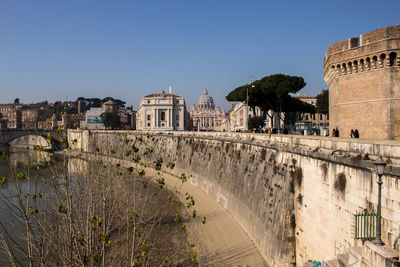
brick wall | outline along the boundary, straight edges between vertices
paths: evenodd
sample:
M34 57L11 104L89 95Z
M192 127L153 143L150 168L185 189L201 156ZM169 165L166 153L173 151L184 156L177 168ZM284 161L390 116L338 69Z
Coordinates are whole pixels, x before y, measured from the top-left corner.
M351 129L358 129L360 133L360 138L373 139L400 139L400 45L400 25L387 27L361 35L360 45L350 49L351 39L332 44L324 58L324 78L329 86L330 94L329 104L330 108L330 129L338 127L342 137L348 137ZM348 49L342 50L347 43ZM354 39L352 45L356 44Z

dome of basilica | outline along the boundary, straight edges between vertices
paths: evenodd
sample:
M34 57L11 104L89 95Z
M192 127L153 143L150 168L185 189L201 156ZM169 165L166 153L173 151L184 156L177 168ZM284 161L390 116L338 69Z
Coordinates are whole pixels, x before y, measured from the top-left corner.
M214 109L215 107L213 99L208 93L207 89L205 89L203 95L201 95L198 101L198 106L196 106L200 109Z

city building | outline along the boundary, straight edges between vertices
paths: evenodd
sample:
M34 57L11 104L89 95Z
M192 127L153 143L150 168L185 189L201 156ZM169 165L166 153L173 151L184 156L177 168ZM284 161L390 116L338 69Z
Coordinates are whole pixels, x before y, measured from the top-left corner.
M400 25L386 27L364 34L359 37L347 39L330 45L324 58L324 78L329 87L329 111L330 129L338 128L341 137L350 135L351 129L357 129L360 138L373 139L400 139Z
M221 108L219 106L215 106L213 98L209 95L207 89L204 89L204 93L199 97L198 101L197 106L193 105L189 110L190 116L192 120L193 124L193 130L208 131L214 131L220 128L221 123L227 116L226 112Z
M110 99L111 100L105 101L107 102L102 103L102 108L105 112L112 113L117 112L119 108L118 103L117 103L114 101Z
M39 122L45 121L53 115L53 113L51 109L49 109L48 105L39 107L24 105L21 111L22 123L22 128L25 129L37 129L38 127Z
M185 130L186 105L183 97L173 94L172 94L170 86L169 93L161 92L162 93L147 95L141 100L139 109L136 115L136 130Z
M90 108L90 109L86 111L85 118L85 120L81 121L80 124L80 128L85 129L105 129L105 127L103 119L101 118L101 114L105 112L104 111L102 108Z
M239 131L243 131L254 130L252 129L248 129L248 122L249 118L255 116L259 116L257 117L263 116L261 109L259 107L255 107L255 111L249 106L246 103L240 102L233 106L231 113L230 111L230 122L226 122L226 123L230 123L231 128L230 131L234 131L235 132ZM264 124L263 128L268 127L270 121L267 116L267 118L264 122Z
M0 112L2 119L2 128L22 128L22 113L21 115L22 104L0 104Z
M313 113L289 112L285 114L285 128L291 133L303 134L308 135L312 134L315 135L321 135L325 136L329 130L329 114ZM311 105L316 106L317 98L316 96L306 96L308 95L298 93L295 97Z
M51 108L47 102L42 102L35 104L19 104L21 103L13 104L0 104L0 113L2 117L2 126L6 128L13 128L34 129L38 128L39 122L44 121L52 116L52 112Z

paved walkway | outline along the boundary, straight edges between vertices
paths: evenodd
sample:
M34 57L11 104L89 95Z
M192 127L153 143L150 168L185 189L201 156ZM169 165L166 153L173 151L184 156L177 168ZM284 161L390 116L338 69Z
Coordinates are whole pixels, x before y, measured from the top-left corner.
M194 198L195 202L196 218L187 222L188 241L195 244L194 250L197 251L197 261L200 266L241 266L262 267L267 265L253 242L249 236L229 211L223 207L206 193L187 182L182 184L181 180L173 176L163 172L163 177L168 188L173 192L178 189L181 193L183 203L188 202L184 199L186 192ZM105 156L104 158L113 164L120 163L127 166L132 166L132 162L120 159ZM158 171L151 168L146 168L146 176L152 177L156 177ZM201 217L206 217L206 222L204 225ZM87 154L89 160L91 155Z
M166 174L164 176L167 186L171 188L178 188L184 196L186 192L194 197L197 216L196 219L192 220L187 224L188 236L189 242L195 242L194 250L197 250L197 260L200 266L267 266L264 260L249 236L243 229L230 212L221 206L206 193L194 186L186 182L183 185L180 180L173 176ZM201 217L206 217L206 224L203 224Z

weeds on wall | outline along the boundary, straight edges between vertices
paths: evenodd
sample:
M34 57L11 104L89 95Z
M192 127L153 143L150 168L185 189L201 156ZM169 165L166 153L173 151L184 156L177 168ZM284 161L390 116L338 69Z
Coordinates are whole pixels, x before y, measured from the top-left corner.
M326 162L325 162L323 163L322 163L320 167L321 167L322 173L325 178L327 175L327 173L328 167Z
M298 167L296 168L295 169L290 171L291 173L291 175L293 179L300 188L303 180L303 172L301 167Z
M340 172L342 173L337 174L334 184L334 187L338 192L343 193L345 192L346 184L346 174L345 176L344 172Z
M303 195L299 193L296 198L296 199L301 206L303 202Z

